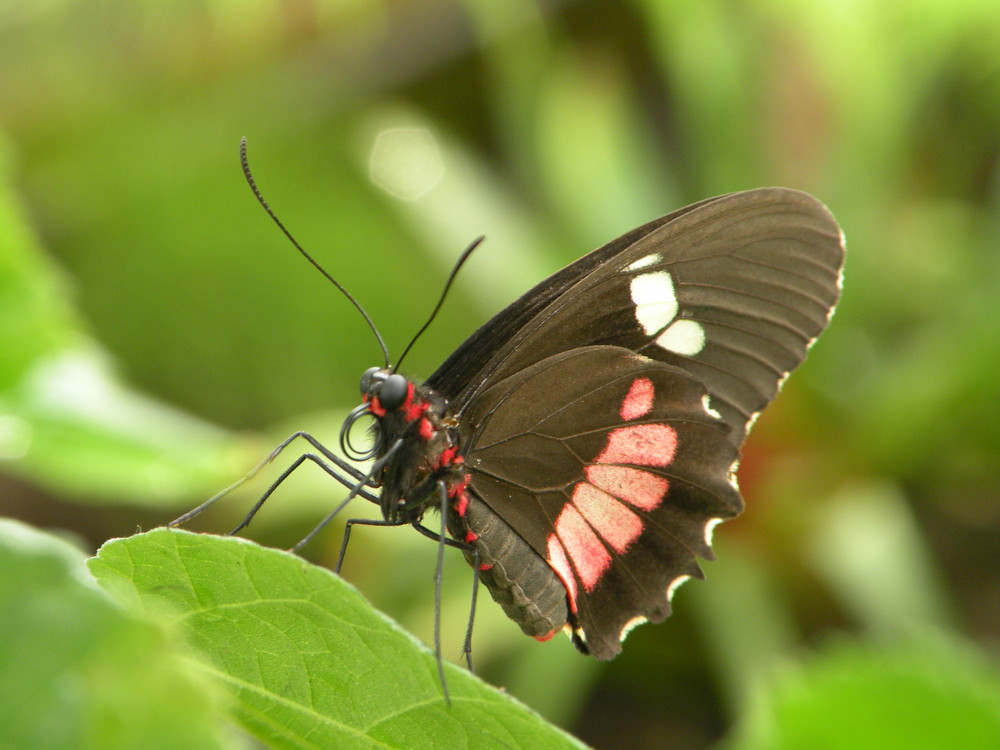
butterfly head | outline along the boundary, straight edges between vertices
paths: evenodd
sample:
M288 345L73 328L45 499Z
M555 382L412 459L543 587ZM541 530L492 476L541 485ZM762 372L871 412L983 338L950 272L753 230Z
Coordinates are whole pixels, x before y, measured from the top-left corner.
M372 405L372 412L380 416L379 412L391 412L401 408L411 396L411 385L405 377L386 368L372 367L363 373L360 382L360 389L363 399Z

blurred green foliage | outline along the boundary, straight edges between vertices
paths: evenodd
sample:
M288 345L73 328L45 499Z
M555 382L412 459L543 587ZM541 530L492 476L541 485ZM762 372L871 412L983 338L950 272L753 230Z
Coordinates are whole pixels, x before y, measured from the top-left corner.
M218 715L223 692L190 665L178 636L133 616L97 587L88 573L79 550L71 544L17 522L0 519L0 562L5 572L0 587L0 605L4 614L0 626L0 748L77 748L81 750L115 750L236 747L222 740L227 733Z
M755 747L843 747L833 732L796 743L796 726L840 727L857 747L886 747L882 725L837 695L905 696L915 715L934 700L934 686L905 687L942 668L942 653L961 653L967 675L938 727L987 726L996 720L996 657L1000 612L1000 178L1000 14L989 0L882 2L763 0L572 2L421 0L392 3L312 0L164 3L5 0L0 18L0 513L79 534L91 550L106 538L165 521L237 478L293 429L306 429L331 442L377 349L358 316L285 242L250 196L237 166L237 141L247 135L257 182L294 235L367 307L396 355L426 315L455 256L478 234L489 238L464 270L441 317L407 359L408 372L425 376L478 324L541 277L643 221L709 195L775 183L810 191L830 206L849 237L845 295L831 328L753 432L740 471L749 511L715 533L719 561L707 567L709 581L683 588L668 624L635 630L622 656L607 667L578 657L566 643L534 644L484 600L474 641L481 673L596 747L707 747L721 741ZM404 529L354 534L344 574L425 640L431 635L433 547ZM264 509L250 536L283 547L295 542L342 493L306 469ZM468 571L456 555L445 566L444 638L458 654L468 599ZM213 531L233 525L268 480L264 478L203 521ZM339 541L333 529L310 553L328 565ZM954 748L984 737L950 729Z

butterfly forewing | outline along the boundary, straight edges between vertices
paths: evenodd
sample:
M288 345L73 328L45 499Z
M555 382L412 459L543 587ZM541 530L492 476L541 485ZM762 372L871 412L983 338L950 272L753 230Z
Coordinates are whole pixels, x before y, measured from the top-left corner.
M449 399L457 409L482 385L490 370L487 364L542 310L581 279L606 261L616 257L656 229L699 207L726 197L720 196L692 204L640 226L579 259L542 281L492 318L461 344L425 383Z
M632 243L613 242L552 277L560 292L523 322L476 373L466 371L476 364L468 359L452 363L464 371L464 389L450 396L454 408L460 409L482 388L555 353L586 345L613 344L683 368L706 384L713 406L733 428L732 440L741 444L748 420L772 399L784 377L801 362L809 345L824 327L838 296L843 253L838 227L828 211L811 196L787 189L771 188L739 193L703 202L631 233ZM427 382L433 387L456 380L444 367ZM565 277L572 268L578 273L572 284ZM507 309L513 311L526 303L519 301ZM489 333L482 329L472 339Z

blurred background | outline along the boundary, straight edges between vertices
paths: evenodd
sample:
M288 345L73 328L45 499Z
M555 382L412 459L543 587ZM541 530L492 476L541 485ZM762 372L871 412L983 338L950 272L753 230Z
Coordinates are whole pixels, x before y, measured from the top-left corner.
M1000 634L1000 15L993 0L882 2L775 0L477 2L473 0L264 0L181 2L0 1L0 513L71 534L90 552L106 539L163 524L235 480L295 429L307 430L333 446L364 369L380 361L375 341L356 312L282 237L251 196L239 168L237 148L246 135L257 182L292 233L367 307L396 356L430 310L455 257L478 234L488 239L467 265L438 320L407 359L408 374L425 377L478 325L547 274L639 224L707 196L771 184L813 192L831 208L849 238L845 293L833 324L750 436L740 474L748 511L717 530L707 581L682 588L668 622L635 630L618 660L602 665L579 656L563 638L541 645L525 637L486 596L481 599L473 645L478 672L596 748L821 747L807 738L851 732L878 747L916 747L907 736L957 748L1000 725L996 660ZM374 603L429 643L433 618L434 545L407 529L357 529L343 571ZM345 492L313 467L305 467L265 507L246 535L281 548L295 543ZM445 655L459 659L472 576L457 553L445 569ZM230 529L297 451L192 524L210 532ZM304 552L320 564L332 564L341 535L332 527ZM349 514L372 515L359 501Z

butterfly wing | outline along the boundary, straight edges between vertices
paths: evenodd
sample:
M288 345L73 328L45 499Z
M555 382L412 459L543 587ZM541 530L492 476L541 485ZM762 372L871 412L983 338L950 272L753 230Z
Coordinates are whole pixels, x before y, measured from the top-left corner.
M828 322L840 291L843 245L839 228L825 207L809 195L787 189L767 188L713 198L656 220L591 253L539 284L477 331L426 383L446 397L459 421L471 493L543 559L564 584L575 634L597 658L612 658L632 624L666 617L672 590L688 576L701 577L695 557L711 557L710 532L716 522L736 515L743 507L732 473L749 427Z
M648 224L599 249L547 279L477 331L426 383L450 400L452 409L459 412L489 385L555 353L586 345L617 345L686 370L706 385L712 405L732 428L731 441L740 446L753 417L773 399L785 377L804 359L807 349L825 327L839 295L843 256L842 236L829 210L809 195L789 189L765 188L713 198Z
M552 568L564 583L577 635L596 658L609 659L619 652L624 630L642 620L660 621L670 613L669 597L675 587L689 576L701 577L695 556L711 557L708 537L715 522L738 514L743 504L730 473L738 454L729 437L730 427L704 409L705 387L686 372L619 347L587 346L556 354L489 387L470 406L466 423L472 448L466 456L470 492L495 510Z

